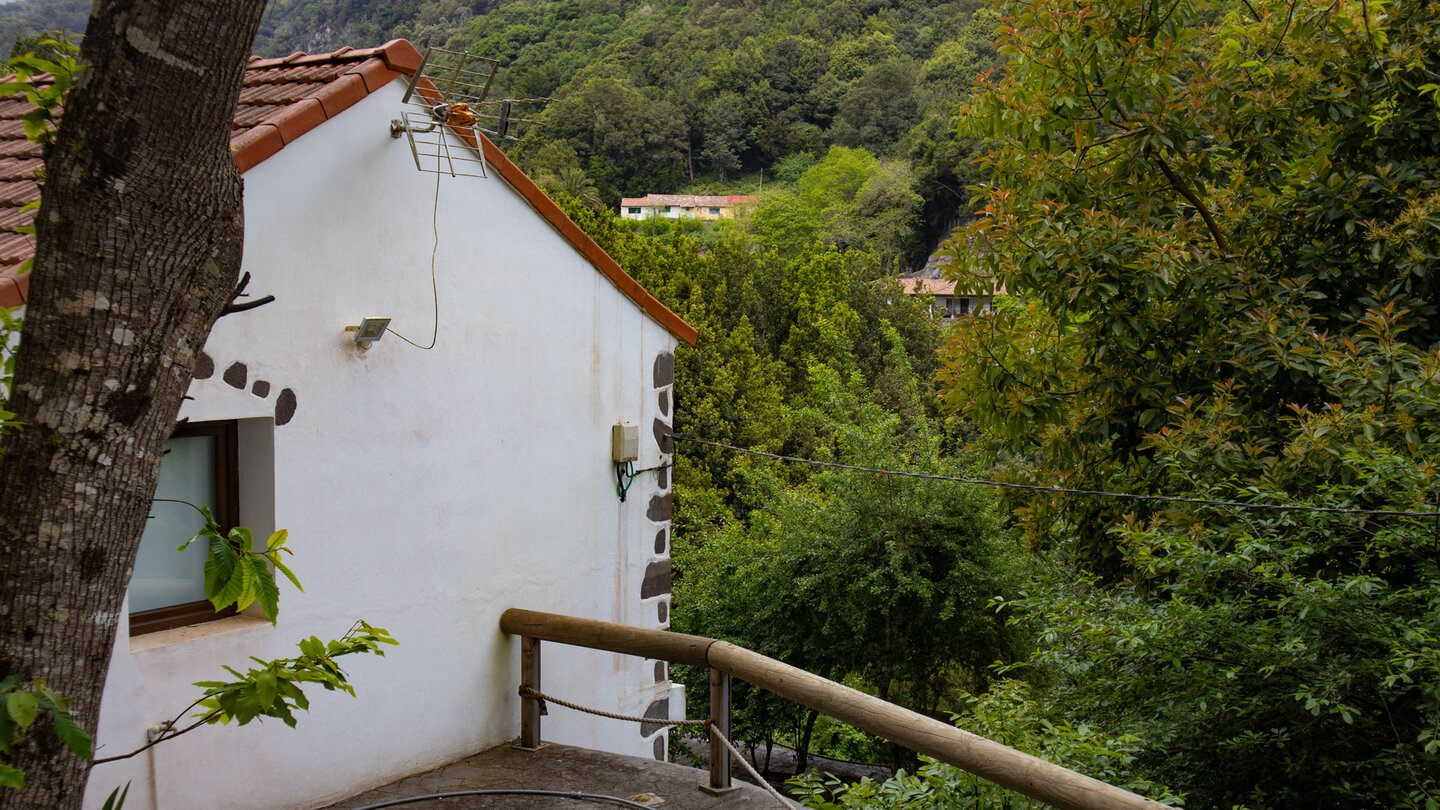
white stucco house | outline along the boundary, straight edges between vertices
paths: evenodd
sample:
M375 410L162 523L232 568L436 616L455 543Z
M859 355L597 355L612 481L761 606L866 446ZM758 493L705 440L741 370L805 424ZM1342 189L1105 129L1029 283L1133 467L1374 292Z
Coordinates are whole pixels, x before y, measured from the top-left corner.
M996 296L1005 294L1004 286L1000 285L997 289L989 291L958 289L956 281L938 278L915 277L900 279L904 292L912 296L927 296L931 298L930 311L932 315L949 320L964 316L989 311Z
M202 729L92 772L87 805L97 807L112 787L131 783L127 808L311 808L510 740L519 730L519 643L497 629L502 610L522 607L657 628L668 627L670 482L673 351L696 332L634 282L485 137L443 132L452 149L483 152L487 178L421 171L404 137L391 137L409 78L422 61L410 44L397 40L379 48L250 61L231 143L245 180L245 265L253 296L274 295L273 303L220 319L209 338L162 475L161 491L211 502L260 536L284 527L304 594L283 582L278 626L254 614L214 618L193 612L196 563L172 551L193 529L186 514L157 507L127 600L132 622L119 630L99 719L98 757L131 751L199 694L192 682L225 678L222 666L293 655L300 638L339 638L358 618L388 629L401 643L385 657L346 661L357 698L311 689L312 708L293 730L276 721ZM635 715L679 698L663 663L553 645L546 649L545 691L609 710ZM546 718L546 739L631 755L665 757L664 734L566 712ZM25 170L40 158L24 139L0 137L0 228L21 224L17 206L37 193ZM610 433L616 423L639 426L638 475L623 502L618 496ZM20 304L27 286L13 271L31 248L22 234L0 235L0 304ZM364 349L352 330L365 318L389 318L390 331ZM23 104L0 99L0 119L16 117Z
M620 217L626 219L646 219L657 217L673 219L692 218L710 221L733 218L741 207L757 204L759 197L754 195L702 195L648 194L644 197L634 198L622 198L619 209Z

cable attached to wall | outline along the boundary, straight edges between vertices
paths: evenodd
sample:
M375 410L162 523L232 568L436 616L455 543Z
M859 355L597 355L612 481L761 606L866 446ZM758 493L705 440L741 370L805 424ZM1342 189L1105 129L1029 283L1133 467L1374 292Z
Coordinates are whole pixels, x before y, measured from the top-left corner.
M432 332L432 339L428 345L423 346L387 326L386 331L403 341L421 350L432 350L436 344L438 336L438 286L436 278L436 256L438 249L438 203L441 175L437 170L433 205L432 206L432 251L430 259L430 269L432 284L432 294L434 306L434 328Z
M628 492L637 474L635 470L633 461L616 462L616 472L617 480L616 491L620 501L625 503Z

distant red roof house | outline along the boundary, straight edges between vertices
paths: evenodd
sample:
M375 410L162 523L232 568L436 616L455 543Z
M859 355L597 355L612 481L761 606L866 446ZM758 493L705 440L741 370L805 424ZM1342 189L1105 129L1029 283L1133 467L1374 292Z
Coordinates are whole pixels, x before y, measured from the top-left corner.
M933 296L932 314L949 319L989 309L995 296L1007 294L1004 285L991 292L956 291L957 283L952 280L936 278L917 277L900 279L903 289L908 296Z
M377 48L357 49L345 47L331 53L311 54L297 52L283 58L250 57L233 121L230 145L239 170L243 173L285 148L290 143L402 75L408 77L421 67L422 55L407 41L399 38ZM34 255L35 237L14 230L31 222L31 213L20 209L41 196L36 178L43 165L39 146L26 140L21 118L33 108L22 94L0 96L0 306L13 307L23 303L28 292L29 274L17 274L22 262ZM467 129L459 132L553 227L628 297L680 339L694 344L696 331L647 292L570 219L482 133ZM436 94L433 87L421 82L421 95Z
M754 195L683 195L649 194L641 198L623 198L620 207L621 218L640 219L655 217L675 218L688 217L709 220L732 218L737 207L757 203L758 197Z

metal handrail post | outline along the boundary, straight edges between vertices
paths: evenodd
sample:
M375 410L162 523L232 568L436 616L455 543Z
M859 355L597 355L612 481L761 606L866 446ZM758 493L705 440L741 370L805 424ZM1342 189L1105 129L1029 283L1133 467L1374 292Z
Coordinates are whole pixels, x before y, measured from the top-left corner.
M541 702L537 699L529 697L521 697L521 729L520 748L534 750L541 747ZM541 658L540 639L528 636L521 636L521 685L537 692L541 687Z
M731 754L721 738L729 740L731 731L731 674L712 667L709 672L710 714L710 792L727 792L735 788L731 780Z

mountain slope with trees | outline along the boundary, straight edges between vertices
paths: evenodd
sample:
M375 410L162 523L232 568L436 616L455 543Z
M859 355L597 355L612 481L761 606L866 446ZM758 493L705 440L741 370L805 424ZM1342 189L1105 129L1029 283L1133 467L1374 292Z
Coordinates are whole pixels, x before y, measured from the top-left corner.
M973 179L966 142L957 136L954 113L980 73L996 65L996 15L977 0L755 2L658 0L642 4L605 0L272 0L262 21L254 52L266 56L376 45L401 36L421 46L443 46L501 60L492 97L555 98L521 144L508 146L532 173L584 170L605 205L617 205L621 197L733 182L738 178L796 174L837 146L863 149L883 159L905 163L922 201L904 256L913 263L943 235L967 201L964 186ZM88 5L82 0L20 0L0 7L0 38L7 42L48 29L82 30Z

